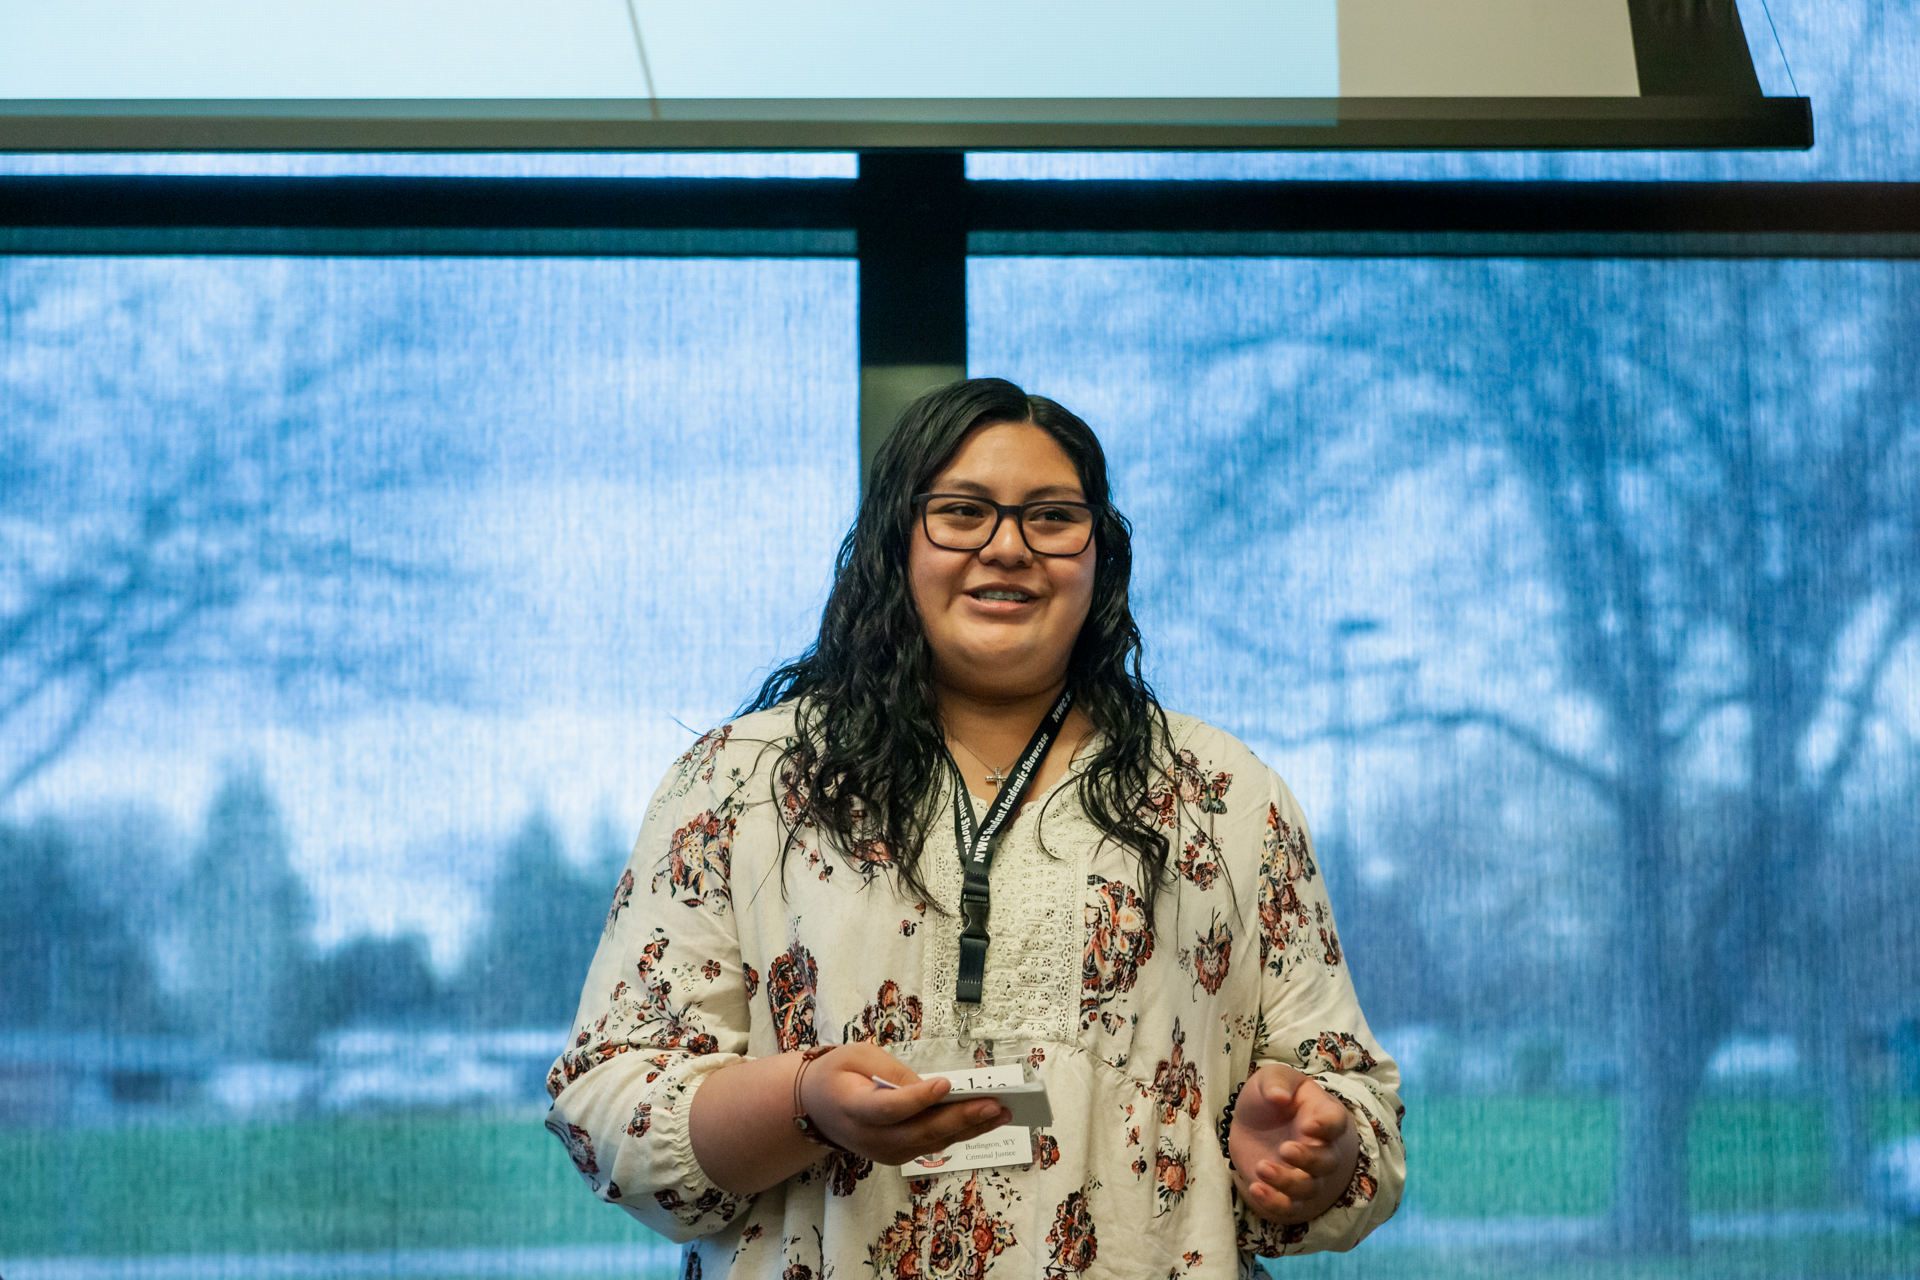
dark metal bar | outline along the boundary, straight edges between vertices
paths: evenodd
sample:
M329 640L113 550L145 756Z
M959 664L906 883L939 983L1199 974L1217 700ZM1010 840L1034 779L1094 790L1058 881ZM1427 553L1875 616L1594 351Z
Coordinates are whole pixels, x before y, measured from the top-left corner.
M1805 98L1766 98L1728 90L1728 76L1687 78L1656 71L1656 83L1682 86L1639 98L1421 98L1118 100L948 100L660 101L658 118L646 100L453 101L437 100L0 101L0 151L209 151L787 150L1398 149L1628 149L1805 148L1813 141L1810 105Z
M81 255L219 255L528 257L539 256L754 257L853 257L857 246L852 229L595 228L332 227L130 227L0 227L0 254Z
M964 376L966 360L966 279L968 186L962 153L907 152L862 156L854 197L858 246L861 373L861 445L862 473L905 404L923 391Z
M1501 181L1104 181L965 180L959 155L864 156L862 179L474 179L462 178L0 177L0 227L116 228L651 229L858 231L883 253L931 252L937 237L948 260L965 232L1197 233L1201 232L1734 233L1905 234L1920 230L1920 183Z
M1313 236L1330 253L1342 239L1379 252L1395 237L1448 237L1448 252L1502 252L1519 237L1637 237L1651 248L1662 238L1821 237L1833 244L1920 235L1920 183L1494 182L1264 182L996 181L969 182L967 219L975 252L1036 252L1068 235L1089 246L1101 235L1114 237L1115 252L1127 237L1148 234L1180 237Z
M1693 256L1709 243L1760 256L1880 256L1920 233L1920 183L964 181L958 154L865 156L861 180L49 177L0 177L0 246L15 252L579 253L583 252L852 253L856 247L875 272L866 298L863 342L873 362L954 364L964 358L964 325L952 316L964 289L963 253L1506 253L1551 243L1604 253L1608 244L1655 256ZM937 327L926 317L943 308L950 318Z
M841 230L853 228L852 182L844 179L508 179L348 177L305 178L253 177L92 176L0 178L0 226L98 228L156 227L354 229L438 228L453 229L566 229Z
M971 256L1303 257L1312 258L1465 257L1695 259L1920 259L1920 232L1854 235L1775 233L1589 233L1377 232L1336 231L1328 232L974 232L968 237Z

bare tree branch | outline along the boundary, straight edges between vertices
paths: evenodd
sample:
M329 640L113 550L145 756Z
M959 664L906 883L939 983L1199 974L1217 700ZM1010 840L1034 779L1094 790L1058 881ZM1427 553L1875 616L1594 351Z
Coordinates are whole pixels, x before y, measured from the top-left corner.
M1515 742L1549 765L1586 784L1609 803L1620 803L1619 781L1611 773L1551 743L1537 731L1499 712L1483 709L1465 708L1461 709L1410 709L1343 729L1336 725L1308 735L1281 740L1281 745L1298 746L1329 740L1362 740L1381 733L1410 728L1434 728L1450 730L1472 727L1489 729Z
M1832 758L1818 776L1812 789L1815 807L1821 815L1828 814L1864 743L1866 724L1877 702L1880 685L1897 651L1914 625L1917 609L1911 588L1902 590L1900 600L1865 670L1844 701L1845 719L1838 746Z
M1709 720L1717 713L1730 707L1744 704L1748 700L1744 691L1716 695L1702 701L1670 734L1666 735L1669 745L1676 746L1683 744Z
M86 670L85 691L58 731L12 771L0 785L0 803L9 798L68 749L122 681L144 666L148 653L164 650L199 611L195 608L182 608L160 626L146 629L126 642L124 651L117 662L94 655Z

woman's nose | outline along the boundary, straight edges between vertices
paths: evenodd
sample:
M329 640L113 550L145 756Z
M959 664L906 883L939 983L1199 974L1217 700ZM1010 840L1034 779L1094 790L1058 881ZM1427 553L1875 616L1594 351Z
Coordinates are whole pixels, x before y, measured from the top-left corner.
M1025 542L1016 517L1010 516L1002 519L991 540L979 553L983 561L999 564L1025 564L1031 559L1031 552Z

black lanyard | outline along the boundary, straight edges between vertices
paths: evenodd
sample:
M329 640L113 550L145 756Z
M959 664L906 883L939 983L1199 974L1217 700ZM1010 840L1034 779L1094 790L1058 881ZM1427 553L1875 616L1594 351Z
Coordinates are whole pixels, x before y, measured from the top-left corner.
M963 868L961 950L956 997L961 1003L978 1004L982 999L985 960L989 943L990 884L989 876L996 840L1024 798L1072 706L1074 694L1069 689L1061 695L1033 735L995 799L983 823L976 832L970 797L960 767L948 756L954 771L955 794L953 799L956 841Z

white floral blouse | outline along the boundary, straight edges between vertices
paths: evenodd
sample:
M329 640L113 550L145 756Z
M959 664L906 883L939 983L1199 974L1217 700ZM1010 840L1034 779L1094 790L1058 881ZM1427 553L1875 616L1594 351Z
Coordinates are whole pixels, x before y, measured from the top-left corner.
M1375 1041L1358 1006L1300 808L1282 781L1235 738L1190 717L1171 716L1177 750L1146 803L1173 843L1177 883L1163 890L1148 931L1131 856L1102 835L1077 804L1078 763L1058 787L1027 802L1002 838L991 873L993 909L985 997L971 1023L974 1036L1029 1042L1053 1107L1053 1124L1035 1131L1031 1164L913 1177L839 1153L755 1196L728 1194L709 1181L690 1149L691 1098L707 1074L738 1060L819 1044L866 1040L882 1045L957 1034L959 860L950 823L933 822L922 875L945 914L897 892L884 846L869 841L842 855L804 826L781 871L780 849L798 800L792 777L771 777L793 721L785 705L708 732L675 765L652 801L589 973L572 1041L549 1075L549 1120L593 1192L688 1248L686 1278L984 1280L989 1276L1068 1280L1247 1276L1254 1258L1351 1247L1395 1211L1405 1176L1397 1069ZM1265 1062L1289 1063L1311 1074L1354 1113L1362 1148L1357 1173L1341 1201L1309 1225L1274 1226L1244 1208L1230 1182L1225 1140L1239 1086Z

